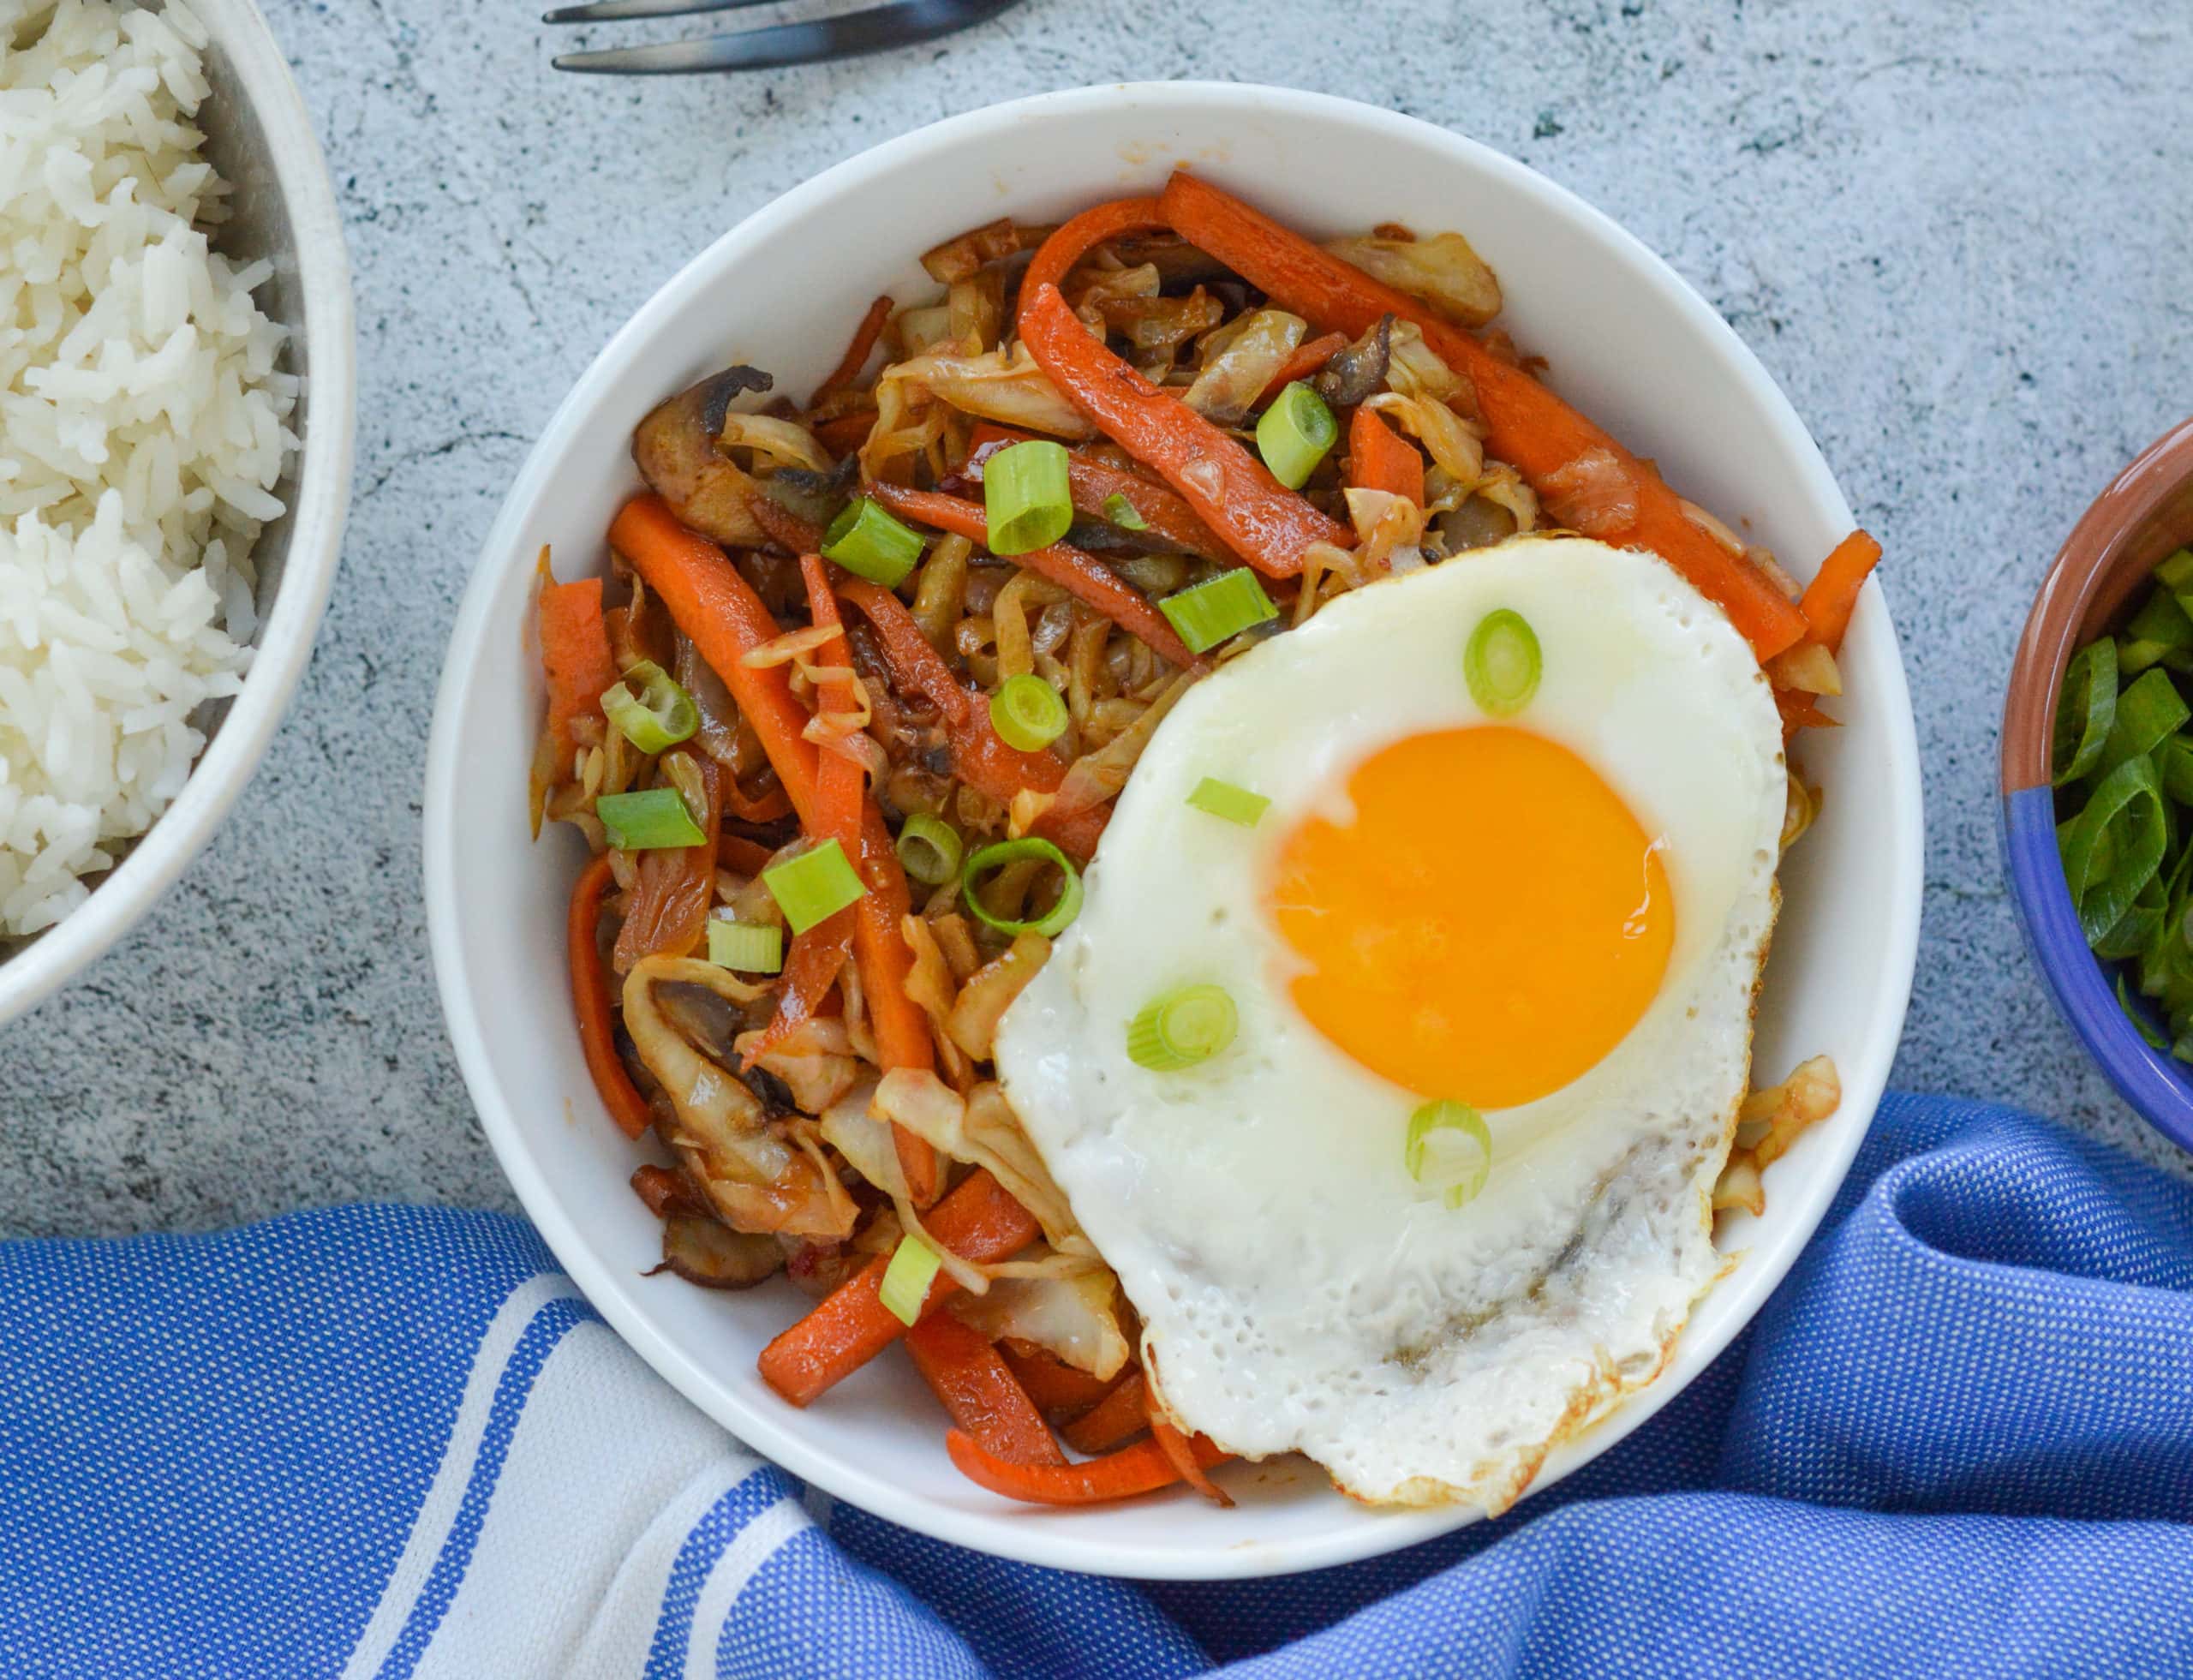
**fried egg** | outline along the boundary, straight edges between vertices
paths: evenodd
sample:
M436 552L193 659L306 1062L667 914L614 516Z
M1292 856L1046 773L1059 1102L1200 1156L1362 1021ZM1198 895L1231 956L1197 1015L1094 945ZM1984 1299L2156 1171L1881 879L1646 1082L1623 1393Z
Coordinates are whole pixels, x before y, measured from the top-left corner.
M1087 871L1085 907L1000 1025L996 1065L1025 1129L1142 1318L1144 1362L1173 1419L1245 1456L1305 1452L1347 1493L1371 1502L1506 1508L1528 1485L1546 1450L1657 1375L1694 1303L1718 1275L1709 1203L1748 1083L1753 1000L1770 936L1786 785L1779 720L1766 678L1725 616L1658 558L1575 538L1524 538L1356 590L1226 664L1186 694L1152 737ZM1186 986L1222 987L1238 1016L1231 1043L1198 1064L1154 1072L1128 1055L1128 1026L1152 1000ZM1539 648L1538 685L1520 708L1491 715L1473 698L1463 655L1475 626L1500 611L1521 615ZM1411 1156L1410 1117L1432 1102L1468 1105L1484 1132L1442 1131L1485 1171L1473 1196ZM1270 801L1246 828L1189 802L1206 777Z

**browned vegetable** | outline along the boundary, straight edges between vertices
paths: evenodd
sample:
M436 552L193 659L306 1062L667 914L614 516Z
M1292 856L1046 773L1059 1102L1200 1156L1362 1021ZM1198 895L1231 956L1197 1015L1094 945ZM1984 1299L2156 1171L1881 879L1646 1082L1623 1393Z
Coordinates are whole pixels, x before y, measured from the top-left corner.
M774 383L769 375L750 367L733 366L698 383L652 410L634 431L632 457L644 480L671 505L681 524L726 545L754 546L765 540L747 506L747 498L756 491L755 481L718 450L716 442L732 399L744 391L767 392Z
M661 1264L656 1270L666 1270L687 1282L704 1288L734 1290L753 1288L775 1274L784 1264L784 1251L774 1238L735 1232L713 1218L674 1213L664 1222Z

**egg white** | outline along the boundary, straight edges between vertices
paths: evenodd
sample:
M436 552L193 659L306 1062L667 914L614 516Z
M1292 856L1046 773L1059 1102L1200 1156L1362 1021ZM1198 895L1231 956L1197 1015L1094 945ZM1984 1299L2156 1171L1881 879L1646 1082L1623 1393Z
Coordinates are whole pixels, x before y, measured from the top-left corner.
M1658 558L1575 538L1521 539L1357 591L1228 664L1184 697L1143 754L1087 874L1085 907L999 1027L996 1066L1026 1131L1143 1318L1144 1357L1175 1420L1246 1456L1305 1451L1352 1495L1377 1503L1509 1504L1527 1486L1546 1450L1658 1372L1693 1303L1718 1275L1709 1201L1748 1079L1751 1003L1772 928L1785 782L1778 714L1751 652L1722 613ZM1401 1139L1419 1100L1348 1057L1301 1016L1285 989L1300 960L1282 942L1260 899L1271 851L1307 812L1344 807L1347 775L1373 751L1412 734L1488 722L1467 694L1461 653L1472 626L1499 607L1521 612L1539 636L1544 674L1528 708L1512 720L1579 753L1664 842L1677 930L1660 991L1634 1029L1586 1074L1537 1102L1488 1114L1494 1169L1479 1197L1455 1211L1407 1175ZM1128 1061L1126 1025L1155 994L1195 981L1224 985L1240 1014L1234 1045L1200 1067L1156 1074ZM1229 824L1186 803L1204 775L1238 784L1273 801L1255 829Z

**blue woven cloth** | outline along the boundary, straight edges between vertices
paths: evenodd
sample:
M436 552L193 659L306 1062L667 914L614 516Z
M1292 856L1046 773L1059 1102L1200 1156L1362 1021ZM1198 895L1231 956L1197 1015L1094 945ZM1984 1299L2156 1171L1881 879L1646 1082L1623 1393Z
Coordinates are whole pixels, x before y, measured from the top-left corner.
M1227 1665L1252 1676L2193 1674L2193 1189L2013 1111L1908 1096L1889 1099L1830 1223L1746 1336L1647 1428L1509 1518L1377 1562L1264 1583L1147 1587L1054 1574L965 1553L819 1499L749 1457L662 1386L603 1328L523 1224L496 1217L373 1207L300 1216L215 1237L0 1245L0 1673L9 1680L329 1676L1182 1676Z

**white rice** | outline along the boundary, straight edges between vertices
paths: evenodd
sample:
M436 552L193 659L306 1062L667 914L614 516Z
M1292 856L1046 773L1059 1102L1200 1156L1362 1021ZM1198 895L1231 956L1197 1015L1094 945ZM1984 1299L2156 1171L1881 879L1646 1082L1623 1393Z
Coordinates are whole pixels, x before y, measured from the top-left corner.
M267 266L236 267L207 246L226 189L203 158L193 117L208 93L200 63L206 30L180 0L157 10L90 0L0 0L0 940L47 928L85 900L87 884L174 800L201 747L206 707L240 691L255 624L249 551L262 523L283 511L271 491L296 440L287 429L296 381L273 370L285 334L252 303Z

